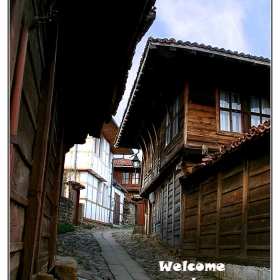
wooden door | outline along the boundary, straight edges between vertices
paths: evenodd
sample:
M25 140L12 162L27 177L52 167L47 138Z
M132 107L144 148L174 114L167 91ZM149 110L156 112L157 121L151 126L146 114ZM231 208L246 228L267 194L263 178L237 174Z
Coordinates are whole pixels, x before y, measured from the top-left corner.
M138 201L137 206L137 225L139 226L143 226L145 225L144 210L144 206L143 201Z

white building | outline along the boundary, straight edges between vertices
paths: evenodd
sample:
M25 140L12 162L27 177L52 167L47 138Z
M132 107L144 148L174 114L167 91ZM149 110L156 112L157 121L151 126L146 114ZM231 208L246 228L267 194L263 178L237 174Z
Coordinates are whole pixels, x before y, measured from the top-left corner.
M67 181L71 180L79 183L85 186L85 189L80 190L80 198L79 202L84 204L84 221L96 221L106 223L121 224L122 222L123 208L124 198L127 191L121 186L114 181L112 176L113 168L112 162L114 155L131 155L132 153L131 149L114 148L114 141L118 127L113 119L109 124L105 124L102 130L100 139L88 136L84 145L75 144L66 155L64 168L66 173ZM66 198L69 192L65 188L64 195Z

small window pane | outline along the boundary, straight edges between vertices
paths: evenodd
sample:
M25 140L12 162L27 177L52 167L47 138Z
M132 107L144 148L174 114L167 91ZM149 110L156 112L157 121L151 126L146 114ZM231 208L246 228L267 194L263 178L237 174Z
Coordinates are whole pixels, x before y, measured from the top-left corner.
M173 138L178 132L178 114L173 121L172 128L173 129L172 134Z
M251 112L256 113L260 113L259 100L259 98L253 97L252 98L251 96L250 101Z
M139 184L139 173L133 173L132 176L132 184Z
M220 111L220 129L223 131L230 131L230 116L229 112L225 111Z
M266 121L270 120L270 118L264 117L262 117L262 123L264 123Z
M241 114L239 113L232 113L232 123L233 129L232 131L237 133L241 133L242 132L241 127Z
M129 173L123 173L122 176L122 184L128 184L129 182Z
M261 106L262 114L270 115L270 107L269 103L267 99L262 98L261 101Z
M231 97L232 101L231 99L232 103L232 109L237 110L241 110L241 104L239 99L239 95L235 94L232 94Z
M220 107L225 108L229 108L229 94L225 92L221 91L220 94Z
M258 126L259 125L261 121L260 120L260 116L257 116L251 115L251 126Z
M170 124L169 117L168 113L166 116L166 127Z
M170 127L167 127L166 130L166 136L165 134L166 138L166 146L170 141Z

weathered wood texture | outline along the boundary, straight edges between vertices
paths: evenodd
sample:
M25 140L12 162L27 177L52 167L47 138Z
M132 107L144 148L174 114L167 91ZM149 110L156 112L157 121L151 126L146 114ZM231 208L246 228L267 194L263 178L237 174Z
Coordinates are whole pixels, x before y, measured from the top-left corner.
M245 153L240 157L236 156L228 159L211 172L211 176L205 176L201 175L194 180L189 181L184 192L184 216L183 227L184 235L182 245L182 255L185 257L192 257L203 260L207 260L255 265L269 266L270 260L270 158L269 147L264 149L262 145L262 148L250 154Z
M14 137L16 143L14 161L11 180L10 227L10 279L29 279L40 272L49 272L52 268L55 250L59 200L64 153L63 138L61 127L61 120L58 114L58 105L54 89L54 78L56 43L56 28L53 29L53 39L45 38L44 26L29 32L21 99L17 133ZM30 1L26 1L24 7L25 18L26 24L34 18ZM45 50L41 43L44 39L48 41L50 49ZM45 65L45 59L49 56L51 64ZM12 48L10 52L17 53ZM17 24L14 28L21 28ZM20 34L14 30L16 34Z
M179 111L178 132L170 142L170 143L166 145L165 138L165 134L166 118L164 118L159 125L155 127L152 122L147 130L150 137L143 138L143 157L144 161L142 163L142 178L141 187L144 188L148 185L158 176L160 172L159 170L170 163L171 159L183 148L184 107L183 99L184 97L184 92L181 92L179 99Z
M186 100L185 105L187 108L185 109L187 113L186 115L185 134L186 139L185 140L186 146L193 148L201 148L203 145L207 145L210 150L218 150L220 146L227 143L240 135L235 133L219 133L218 120L219 116L218 111L218 104L219 97L217 89L213 85L208 87L201 85L197 85L193 82L189 82L186 86L187 87L186 92ZM247 131L249 127L243 128Z
M159 234L162 236L162 240L164 244L176 247L180 246L181 242L181 187L178 180L179 176L179 172L175 172L168 180L163 183L162 187L157 189L154 194L155 194L155 201L152 205L152 234Z

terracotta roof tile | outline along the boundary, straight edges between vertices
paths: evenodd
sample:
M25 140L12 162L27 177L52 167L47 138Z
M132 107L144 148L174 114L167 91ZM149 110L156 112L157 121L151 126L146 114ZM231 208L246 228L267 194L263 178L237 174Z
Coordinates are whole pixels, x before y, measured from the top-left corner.
M85 189L86 187L80 183L75 181L69 181L66 183L72 186L72 188L80 190L81 189Z
M221 150L222 151L213 155L212 159L208 158L201 163L198 164L187 168L187 172L186 176L189 174L193 173L202 168L214 162L218 159L242 147L245 143L249 143L270 133L271 124L269 119L262 124L261 124L256 127L257 126L254 126L248 130L248 132L243 135L243 137L238 138L229 142L228 144L224 145L222 145Z
M132 166L133 168L133 164L132 160L123 158L115 158L114 161L114 166Z
M243 53L239 53L236 51L226 50L223 48L212 47L211 45L199 44L197 42L191 43L190 41L186 41L184 42L181 40L176 41L174 38L169 39L165 38L162 39L150 37L148 39L149 42L158 43L163 43L173 45L191 47L191 48L204 50L212 52L217 52L221 54L227 54L225 55L235 56L238 58L242 58L254 60L262 62L265 62L270 63L270 59L269 58L265 58L261 56L255 56L248 54Z

